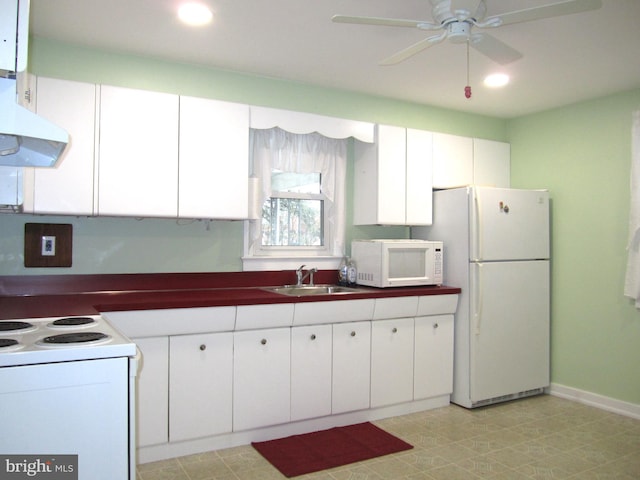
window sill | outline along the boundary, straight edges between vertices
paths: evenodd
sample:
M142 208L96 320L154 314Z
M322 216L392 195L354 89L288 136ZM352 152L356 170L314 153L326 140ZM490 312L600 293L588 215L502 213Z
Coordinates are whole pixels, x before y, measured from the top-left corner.
M242 257L243 271L260 271L283 270L295 270L301 265L305 264L310 268L316 267L320 270L338 270L342 257L326 256L310 256L288 257L262 256L255 256L253 257Z

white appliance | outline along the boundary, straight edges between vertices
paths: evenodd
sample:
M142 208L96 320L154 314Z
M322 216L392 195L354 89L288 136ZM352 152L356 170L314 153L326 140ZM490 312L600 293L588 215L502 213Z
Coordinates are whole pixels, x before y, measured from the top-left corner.
M0 320L0 424L2 428L0 439L0 477L4 479L5 469L20 468L20 458L36 456L38 461L29 462L62 472L77 468L78 479L87 480L135 479L135 380L137 365L135 344L98 315L86 317L44 318L22 320ZM77 455L77 464L73 465L56 463L61 459Z
M434 221L431 227L412 227L412 238L440 238L447 246L447 261L444 267L444 281L449 285L462 287L459 305L455 316L454 377L453 403L470 408L541 393L550 383L550 267L549 195L547 190L523 190L485 187L466 187L433 192Z
M429 285L442 285L443 242L439 241L396 239L373 239L371 240L353 240L351 246L351 256L357 266L357 284L376 287L387 287Z

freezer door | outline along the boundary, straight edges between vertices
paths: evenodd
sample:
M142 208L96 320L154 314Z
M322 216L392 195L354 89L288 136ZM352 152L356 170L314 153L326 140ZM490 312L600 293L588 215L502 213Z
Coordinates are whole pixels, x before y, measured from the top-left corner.
M475 187L469 197L471 217L471 247L470 252L472 261L543 259L549 258L549 193L543 190L526 190L480 187Z
M472 403L549 386L550 351L549 342L550 318L549 261L533 261L480 263L471 265L470 333L470 395Z

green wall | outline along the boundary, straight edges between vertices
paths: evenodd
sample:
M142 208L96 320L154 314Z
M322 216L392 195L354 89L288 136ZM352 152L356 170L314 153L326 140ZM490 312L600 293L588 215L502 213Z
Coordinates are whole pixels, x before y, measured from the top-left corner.
M512 154L512 186L524 188L549 188L552 201L552 382L640 404L640 315L631 301L623 296L630 193L631 129L632 110L640 109L640 89L511 120L508 125Z
M630 300L622 296L628 216L631 111L640 107L640 89L508 121L360 94L217 70L81 48L36 38L31 41L30 70L37 75L171 92L288 109L512 142L512 186L550 189L553 209L552 234L552 382L640 405L640 315ZM178 222L174 220L58 217L18 215L0 215L0 275L197 271L236 271L241 269L243 222ZM69 269L23 269L22 260L24 222L66 222L74 225L74 266ZM349 227L346 240L358 237L403 237L409 234L403 227ZM352 178L352 164L347 173Z

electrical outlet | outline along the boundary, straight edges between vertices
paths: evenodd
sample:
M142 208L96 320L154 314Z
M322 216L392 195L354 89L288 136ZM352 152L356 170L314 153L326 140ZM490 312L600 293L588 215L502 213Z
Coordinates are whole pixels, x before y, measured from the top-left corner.
M41 240L41 252L42 256L55 256L56 252L56 236L42 236Z
M24 263L25 267L71 267L72 263L72 237L73 229L71 224L25 223L24 252Z

